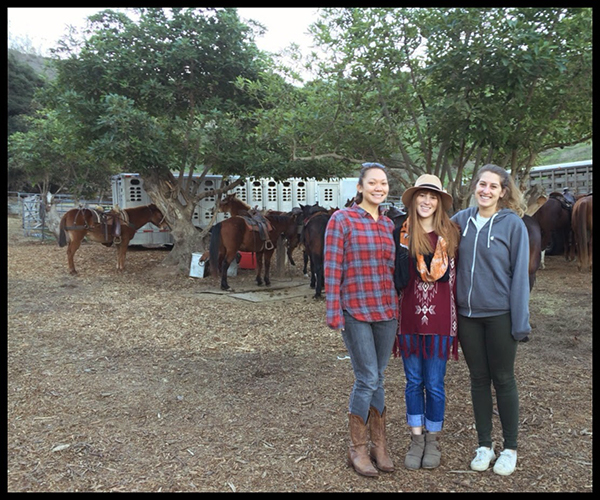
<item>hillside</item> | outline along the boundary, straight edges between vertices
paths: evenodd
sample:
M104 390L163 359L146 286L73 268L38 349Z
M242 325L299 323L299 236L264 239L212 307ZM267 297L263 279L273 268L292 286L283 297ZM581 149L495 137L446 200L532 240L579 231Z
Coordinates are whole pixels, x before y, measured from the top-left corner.
M8 49L9 53L14 55L21 62L28 65L37 73L43 75L47 79L53 79L56 75L54 68L51 67L50 63L51 59L49 58L34 54L24 53L14 49Z

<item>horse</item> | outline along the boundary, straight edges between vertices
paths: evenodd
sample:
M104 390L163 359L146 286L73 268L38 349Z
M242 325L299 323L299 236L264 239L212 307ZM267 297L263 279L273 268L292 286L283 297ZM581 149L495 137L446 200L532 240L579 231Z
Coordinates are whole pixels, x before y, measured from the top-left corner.
M300 212L300 216L299 216L301 228L300 235L300 240L304 247L303 256L303 264L304 262L303 272L304 276L308 276L308 267L309 257L304 244L304 237L303 235L305 222L307 221L310 216L318 212L327 212L330 210L317 204L311 205L299 205ZM314 288L314 282L311 281L311 288Z
M305 265L304 270L306 275L307 260L310 260L310 266L311 270L310 277L310 287L315 289L315 293L313 298L318 299L322 298L321 294L324 287L324 260L325 232L327 224L334 210L330 209L321 210L318 205L302 207L304 217L303 222L302 237L305 253Z
M121 272L124 268L125 258L130 240L134 237L137 230L147 223L151 223L164 230L170 229L160 209L153 204L121 210L112 210L108 212L83 207L71 209L64 214L59 225L59 236L58 243L60 247L67 246L68 267L71 275L78 275L74 263L74 255L79 248L84 237L87 236L91 241L99 242L108 247L114 243L117 248L117 270Z
M222 212L229 212L232 217L239 216L251 216L256 212L246 203L238 198L235 193L233 193L223 197L218 204L218 210ZM286 241L287 247L287 255L291 265L295 266L295 263L293 259L293 252L299 244L300 240L297 228L290 227L283 235ZM297 218L299 211L293 211L289 213L278 211L268 210L265 215L288 215Z
M299 229L301 229L301 213L298 208L294 208L291 212L286 212L270 210L267 210L264 216L268 218L272 215L280 215L292 217L296 223L295 227L290 225L284 232L282 235L286 242L288 260L292 266L295 266L295 262L293 258L293 251L299 246L301 239Z
M541 243L542 239L540 226L536 219L528 215L524 215L522 219L526 226L529 238L529 283L530 293L533 288L536 280L536 273L540 266L541 260Z
M548 199L532 216L539 224L541 231L541 268L545 269L544 259L546 251L556 253L556 251L561 249L567 260L569 259L569 247L571 228L571 208L560 193L551 193Z
M248 204L238 198L235 193L231 193L233 194L226 195L219 200L218 206L218 210L222 212L229 212L232 217L240 215L248 215L248 212L250 212L251 208Z
M404 222L408 216L407 212L403 211L392 204L387 210L385 215L393 221L395 228L401 227Z
M253 229L243 216L235 216L224 220L212 227L209 248L209 262L211 269L211 274L216 277L221 272L221 289L226 290L230 288L227 281L227 270L238 251L253 252L257 255L257 270L256 281L259 286L263 284L262 274L264 261L264 282L268 287L270 283L270 263L280 235L297 233L296 217L291 215L284 215L266 214L265 218L268 222L266 237L264 241L258 231Z
M580 271L584 271L591 270L592 266L592 195L591 193L578 199L573 207L572 216L572 226L577 257L577 266Z

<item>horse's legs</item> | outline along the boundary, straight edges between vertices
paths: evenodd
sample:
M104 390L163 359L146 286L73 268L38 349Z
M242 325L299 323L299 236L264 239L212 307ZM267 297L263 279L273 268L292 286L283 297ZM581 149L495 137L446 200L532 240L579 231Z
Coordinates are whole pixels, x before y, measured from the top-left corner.
M236 257L236 251L232 252L227 252L223 257L221 268L221 290L228 290L230 287L227 280L227 272L229 267L231 263Z
M317 277L316 271L317 267L316 265L315 258L311 252L309 256L310 260L310 288L315 288L316 286L316 275Z
M264 263L265 271L264 275L265 283L268 287L269 286L271 285L270 278L270 269L271 259L274 252L273 250L266 252L264 254Z
M256 278L257 285L260 286L263 284L262 275L263 267L263 263L264 253L262 252L257 252L256 255L256 267L257 271Z
M69 233L69 242L67 248L67 257L69 270L71 275L76 275L78 274L75 268L74 261L74 255L79 248L82 240L80 239L78 240L74 239Z
M120 272L124 271L124 267L125 257L127 249L127 245L123 242L119 243L121 244L116 245L117 253L117 271Z
M311 268L314 261L315 292L314 298L318 299L322 298L322 291L324 287L324 272L323 255L314 255L311 259Z
M303 252L303 263L304 261L303 273L305 277L308 277L307 269L308 263L309 258L307 253L305 249Z
M293 259L293 248L292 250L290 246L288 246L287 251L288 260L292 266L295 266L295 262Z
M540 267L541 269L545 269L545 250L544 248L541 252Z

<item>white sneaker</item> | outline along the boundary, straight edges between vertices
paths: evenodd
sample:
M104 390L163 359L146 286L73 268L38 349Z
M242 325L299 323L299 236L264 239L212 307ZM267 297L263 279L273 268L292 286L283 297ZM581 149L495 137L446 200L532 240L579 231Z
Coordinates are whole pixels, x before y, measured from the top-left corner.
M505 476L509 475L513 473L516 467L517 457L517 450L505 449L501 453L496 462L494 466L493 471L497 474Z
M472 461L470 465L470 469L477 471L484 471L488 469L490 464L495 458L495 454L492 448L482 446L476 449L476 457Z

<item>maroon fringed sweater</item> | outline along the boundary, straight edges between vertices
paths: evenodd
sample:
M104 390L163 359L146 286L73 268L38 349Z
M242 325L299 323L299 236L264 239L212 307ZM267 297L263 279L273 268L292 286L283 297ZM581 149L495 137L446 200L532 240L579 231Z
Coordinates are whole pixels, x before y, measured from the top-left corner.
M432 282L426 282L422 281L416 269L414 260L411 255L408 262L409 266L409 278L408 285L401 292L399 300L399 311L398 334L393 351L395 357L399 357L402 353L407 356L421 352L424 358L428 358L434 355L431 348L426 353L425 344L422 340L424 335L436 335L450 337L446 343L446 349L442 350L442 342L439 343L438 356L448 360L451 354L454 359L458 359L457 318L456 299L456 258L449 258L449 271L447 280ZM438 241L436 233L430 233L433 249ZM418 342L409 342L407 336L417 334Z

